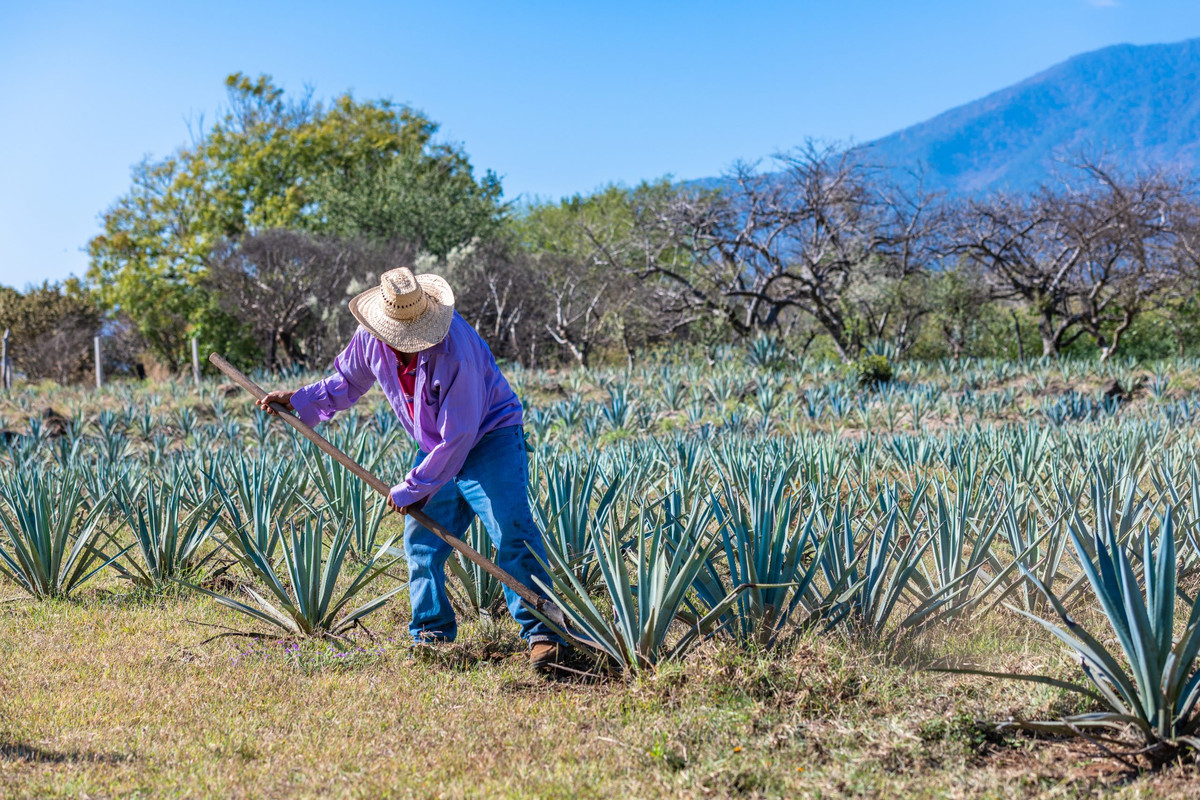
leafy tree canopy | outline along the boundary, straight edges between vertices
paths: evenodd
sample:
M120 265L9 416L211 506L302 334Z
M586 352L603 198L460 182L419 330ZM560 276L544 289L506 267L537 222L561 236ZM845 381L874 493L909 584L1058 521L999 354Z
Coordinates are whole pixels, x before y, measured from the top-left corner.
M146 159L133 169L131 190L102 215L103 232L89 243L89 276L108 312L122 311L134 321L153 353L171 366L185 362L188 335L199 332L208 346L252 350L251 338L220 312L207 275L215 251L249 233L269 229L287 229L361 236L382 240L404 239L438 253L485 233L501 216L499 180L490 172L477 182L466 155L458 147L433 141L439 126L416 110L384 100L361 102L346 93L325 104L313 100L310 92L291 99L265 75L254 79L237 72L226 79L228 105L219 120L193 142L160 161Z
M604 260L603 243L619 240L632 241L649 235L655 213L673 199L678 191L667 178L652 182L643 182L632 189L617 185L610 185L591 195L577 195L555 202L532 204L514 219L513 230L523 246L532 253L548 253L571 258L581 262Z
M31 286L23 293L7 287L0 287L0 329L11 331L8 354L17 368L33 380L48 378L67 383L88 375L92 365L91 337L100 332L102 315L94 296L76 279L70 278L64 284L45 282L39 286Z

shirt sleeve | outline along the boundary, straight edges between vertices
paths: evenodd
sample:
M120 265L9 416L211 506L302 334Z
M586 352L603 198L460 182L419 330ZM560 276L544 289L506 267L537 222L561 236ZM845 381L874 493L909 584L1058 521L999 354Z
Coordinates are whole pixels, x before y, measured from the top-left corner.
M477 437L483 414L484 380L480 370L455 364L443 371L439 368L431 378L440 390L441 402L437 417L437 425L441 440L416 467L411 470L403 482L393 487L391 493L392 500L398 506L408 506L428 498L459 473ZM424 401L417 397L417 404Z
M374 384L376 377L370 367L366 351L368 333L360 326L347 346L335 360L335 372L327 378L303 387L293 394L291 402L296 415L309 426L331 419L337 412L351 407Z

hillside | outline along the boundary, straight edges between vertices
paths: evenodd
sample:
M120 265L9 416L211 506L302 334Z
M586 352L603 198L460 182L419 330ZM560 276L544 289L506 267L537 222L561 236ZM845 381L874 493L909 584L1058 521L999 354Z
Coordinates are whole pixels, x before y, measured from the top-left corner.
M992 189L1023 189L1043 181L1055 168L1057 160L1082 152L1103 153L1106 159L1131 167L1162 163L1193 171L1200 169L1200 38L1179 43L1143 46L1119 45L1076 56L1019 83L863 146L871 160L904 168L923 162L929 186L955 193L971 193Z

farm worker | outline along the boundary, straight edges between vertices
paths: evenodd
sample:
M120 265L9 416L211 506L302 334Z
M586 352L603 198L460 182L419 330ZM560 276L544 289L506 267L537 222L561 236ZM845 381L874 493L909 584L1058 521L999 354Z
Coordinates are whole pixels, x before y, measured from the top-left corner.
M389 505L403 515L415 507L461 538L477 515L498 549L497 565L536 592L535 576L549 586L550 579L537 558L546 558L541 532L532 518L527 496L528 469L521 403L503 376L486 342L454 309L454 293L444 278L431 274L416 275L402 267L383 273L379 285L352 298L349 307L360 326L334 364L334 375L296 390L270 392L258 404L270 413L270 402L281 403L309 425L332 418L336 412L350 408L377 381L404 428L420 447L415 466L390 492ZM416 642L449 642L456 637L456 620L446 592L444 566L452 548L410 517L405 520L404 546L409 568L410 632ZM505 587L506 604L530 646L531 664L539 671L551 671L565 653L563 641L528 609L518 595Z

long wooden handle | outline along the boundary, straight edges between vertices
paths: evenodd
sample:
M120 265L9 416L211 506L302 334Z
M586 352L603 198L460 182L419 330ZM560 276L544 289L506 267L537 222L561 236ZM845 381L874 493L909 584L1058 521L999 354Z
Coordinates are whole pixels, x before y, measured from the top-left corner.
M568 625L560 609L549 599L536 593L459 538L451 534L421 510L413 509L407 512L415 521L430 530L433 534L498 580L564 631L568 630ZM278 412L278 416L383 496L390 497L391 487L359 464L279 403L271 403L272 409ZM267 393L216 352L209 355L209 362L260 401Z

